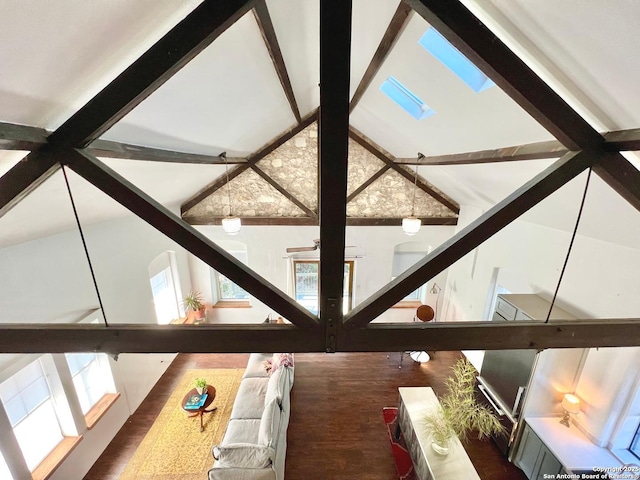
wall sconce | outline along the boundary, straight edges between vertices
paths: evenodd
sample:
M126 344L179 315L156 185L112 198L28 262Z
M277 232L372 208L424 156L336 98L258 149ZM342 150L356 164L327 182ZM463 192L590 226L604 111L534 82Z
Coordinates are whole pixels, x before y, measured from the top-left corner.
M570 427L570 416L580 413L580 399L576 396L572 394L565 394L562 401L561 405L564 411L564 416L559 422L567 427Z

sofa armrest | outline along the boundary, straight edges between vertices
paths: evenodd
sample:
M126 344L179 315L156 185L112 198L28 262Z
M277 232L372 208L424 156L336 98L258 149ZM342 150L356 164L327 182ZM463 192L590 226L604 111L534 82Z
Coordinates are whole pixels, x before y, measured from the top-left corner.
M258 469L238 468L216 468L214 467L208 471L208 479L211 480L276 480L276 476L275 471L271 468Z
M253 468L257 469L269 467L272 463L275 457L275 451L272 447L247 443L233 443L224 445L217 445L212 448L212 453L218 467L233 468Z

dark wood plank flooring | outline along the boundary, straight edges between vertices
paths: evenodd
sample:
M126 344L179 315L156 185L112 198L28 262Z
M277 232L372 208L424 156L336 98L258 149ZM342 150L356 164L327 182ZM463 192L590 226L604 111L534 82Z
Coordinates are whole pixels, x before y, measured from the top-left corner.
M294 385L291 396L292 409L288 435L286 470L286 480L334 479L389 480L397 478L395 467L382 416L382 407L397 405L398 395L397 388L401 386L432 386L437 394L442 394L448 369L460 356L460 352L436 352L429 363L420 365L406 359L402 369L398 368L399 352L390 355L382 353L295 354L296 367ZM144 403L144 408L135 411L84 479L90 480L116 480L151 426L185 370L192 368L243 368L249 356L237 354L182 354L177 357ZM525 480L524 474L503 457L492 442L472 439L465 447L482 480Z

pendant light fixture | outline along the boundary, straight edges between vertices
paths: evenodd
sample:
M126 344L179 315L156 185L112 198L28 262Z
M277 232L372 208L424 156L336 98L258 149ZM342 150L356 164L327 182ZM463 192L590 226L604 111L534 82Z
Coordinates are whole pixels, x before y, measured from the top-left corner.
M421 224L421 220L415 216L415 199L417 187L418 168L418 164L416 164L414 180L414 187L413 191L411 213L409 217L403 218L402 223L402 228L405 234L412 236L416 234L420 230ZM425 156L418 152L418 161Z
M233 215L232 216L231 196L229 180L228 167L226 152L222 152L219 156L224 158L225 165L226 179L228 198L229 210L229 214L222 221L222 225L223 229L227 234L231 235L235 235L240 232L241 224L241 219Z

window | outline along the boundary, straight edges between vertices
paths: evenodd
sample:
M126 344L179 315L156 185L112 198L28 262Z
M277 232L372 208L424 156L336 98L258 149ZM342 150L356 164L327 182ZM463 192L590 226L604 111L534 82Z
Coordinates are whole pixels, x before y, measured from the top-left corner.
M51 392L39 359L0 384L0 396L12 426L15 435L29 469L33 471L52 450L62 441L63 437L51 397Z
M426 118L435 114L436 112L426 104L394 77L390 76L379 88L397 104L416 119L421 120Z
M416 242L406 242L395 246L394 249L392 264L392 275L391 280L396 278L423 258L427 253L429 247ZM408 306L413 306L417 303L421 303L423 287L419 287L404 298L396 305L401 307Z
M148 269L157 322L160 324L169 324L172 320L180 318L181 314L181 301L182 297L176 259L174 251L165 251L156 257L150 264Z
M318 304L319 300L319 261L315 260L294 261L295 291L295 298L297 302L314 314L318 314L319 308ZM353 281L354 261L345 261L344 266L343 289L343 313L347 313L352 308L353 296Z
M108 367L104 369L103 365L108 365L105 354L85 353L77 354L66 354L66 358L72 375L74 386L84 415L108 392L108 386L112 381Z
M467 84L470 88L476 92L481 92L495 85L493 82L458 50L445 39L438 31L431 27L424 34L420 39L418 43L423 47Z
M217 286L217 296L218 302L223 301L221 302L239 301L237 300L246 301L250 300L250 295L246 291L223 275L215 271L215 282ZM227 251L229 253L244 264L247 264L247 251Z

